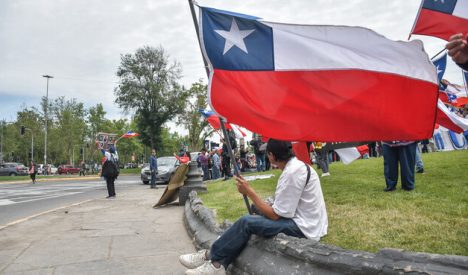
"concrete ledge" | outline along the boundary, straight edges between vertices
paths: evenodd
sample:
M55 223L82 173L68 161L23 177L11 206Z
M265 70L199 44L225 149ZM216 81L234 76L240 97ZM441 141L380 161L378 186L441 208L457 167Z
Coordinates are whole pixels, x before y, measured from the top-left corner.
M377 253L349 250L304 239L300 239L281 234L269 239L253 236L247 246L229 269L227 273L234 274L468 274L468 256L443 255L409 252L397 249L382 249ZM208 249L228 224L220 225L216 223L214 212L203 206L202 200L197 196L196 192L192 191L185 205L184 221L188 232L191 237L197 249L204 248Z

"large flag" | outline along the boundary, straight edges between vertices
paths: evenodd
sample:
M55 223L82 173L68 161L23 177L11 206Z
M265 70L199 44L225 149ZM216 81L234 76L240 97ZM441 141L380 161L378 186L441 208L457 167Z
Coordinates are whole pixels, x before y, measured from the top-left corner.
M374 140L420 140L431 137L436 114L437 94L437 73L424 50L421 41L391 41L371 30L359 27L297 25L265 22L251 16L200 7L200 38L202 49L210 68L210 104L217 113L233 123L275 139L297 141L351 141Z
M417 34L438 37L448 41L450 36L454 34L461 33L465 34L468 33L468 0L422 0L421 6L412 31L411 34Z

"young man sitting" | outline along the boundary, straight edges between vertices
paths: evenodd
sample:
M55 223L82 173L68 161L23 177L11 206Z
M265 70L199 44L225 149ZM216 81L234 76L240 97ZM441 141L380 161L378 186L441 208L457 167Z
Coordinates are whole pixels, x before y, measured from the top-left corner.
M202 274L226 274L226 270L242 251L253 234L264 237L272 237L280 233L291 236L319 241L321 237L327 234L328 221L326 209L318 175L310 166L299 160L294 156L291 143L270 139L267 145L267 156L272 164L276 165L282 172L277 184L275 194L275 201L271 206L262 200L248 183L240 176L235 178L238 190L241 194L246 195L251 199L261 215L245 215L238 220L213 243L210 251L204 250L194 253L180 256L180 262L189 269L185 273L189 275Z

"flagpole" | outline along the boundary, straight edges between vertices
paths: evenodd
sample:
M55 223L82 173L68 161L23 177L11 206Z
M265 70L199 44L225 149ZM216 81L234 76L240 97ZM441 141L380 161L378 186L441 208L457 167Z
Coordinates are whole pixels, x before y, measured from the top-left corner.
M424 0L421 0L420 7L419 7L417 16L413 24L413 26L408 37L408 40L410 40L410 39L415 27L420 15L421 9L423 5Z
M447 49L445 47L441 50L431 58L431 61L437 57L439 55Z
M219 118L224 137L224 139L226 143L229 155L232 163L234 167L235 175L238 176L240 175L240 172L236 164L229 137L222 118L221 119L221 115ZM193 0L188 0L192 16L193 21L197 36L197 38L201 52L203 52L201 42L199 38L200 37L199 30L198 22L197 21L194 7ZM252 212L249 201L246 195L242 195L247 208L249 214L252 214ZM202 54L204 64L208 79L209 79L210 74L209 72L207 60L206 60L204 55Z

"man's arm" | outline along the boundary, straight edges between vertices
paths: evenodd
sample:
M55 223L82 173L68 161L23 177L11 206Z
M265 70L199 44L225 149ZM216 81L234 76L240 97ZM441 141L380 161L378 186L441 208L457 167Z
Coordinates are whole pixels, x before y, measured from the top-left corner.
M459 66L465 70L468 70L468 47L467 42L468 34L464 38L462 33L460 33L451 36L448 43L446 44L446 48L448 51L449 56L451 56L453 61L456 62Z
M253 189L248 183L242 176L235 176L236 183L238 191L242 194L245 195L251 199L256 207L258 208L263 215L272 220L277 220L281 218L282 217L276 214L271 206L263 201L256 193Z

